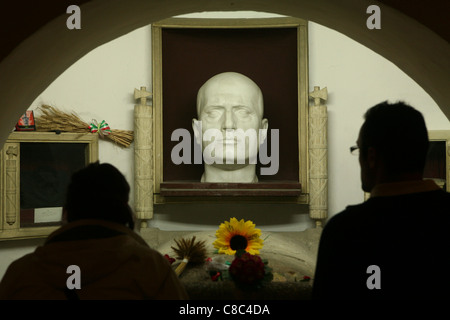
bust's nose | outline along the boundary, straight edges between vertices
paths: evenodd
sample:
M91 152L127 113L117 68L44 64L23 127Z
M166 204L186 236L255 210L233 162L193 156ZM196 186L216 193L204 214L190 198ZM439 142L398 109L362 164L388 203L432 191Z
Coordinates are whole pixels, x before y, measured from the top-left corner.
M224 112L222 124L222 130L236 129L236 126L234 116L231 110L226 110L226 112Z

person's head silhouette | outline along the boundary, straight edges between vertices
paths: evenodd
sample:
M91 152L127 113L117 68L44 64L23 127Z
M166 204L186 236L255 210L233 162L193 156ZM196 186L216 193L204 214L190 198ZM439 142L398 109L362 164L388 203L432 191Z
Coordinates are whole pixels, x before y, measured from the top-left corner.
M363 191L370 192L376 184L392 182L419 180L423 179L423 172L429 145L428 133L424 118L421 113L412 107L402 102L394 103L383 102L369 109L365 115L365 121L360 130L357 145L359 152L359 160L361 168L361 177Z
M127 226L132 230L134 227L134 219L132 211L128 204L129 198L130 187L125 178L119 170L110 164L105 163L101 164L97 162L88 165L88 166L73 174L67 190L66 201L64 208L67 214L67 221L70 222L83 219L96 219L114 222Z

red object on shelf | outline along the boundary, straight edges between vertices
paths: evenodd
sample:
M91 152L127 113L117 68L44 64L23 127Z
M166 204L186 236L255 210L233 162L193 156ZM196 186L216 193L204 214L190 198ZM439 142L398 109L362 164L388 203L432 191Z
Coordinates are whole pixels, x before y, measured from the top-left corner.
M36 129L35 124L34 115L33 111L29 110L30 111L27 111L21 116L16 125L16 131L35 131Z

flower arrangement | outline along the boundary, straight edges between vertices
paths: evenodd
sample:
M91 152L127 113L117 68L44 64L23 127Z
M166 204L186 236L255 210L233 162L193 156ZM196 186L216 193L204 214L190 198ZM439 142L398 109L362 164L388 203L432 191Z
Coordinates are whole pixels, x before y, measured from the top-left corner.
M219 255L211 257L206 257L205 241L196 241L195 236L189 239L174 240L178 246L171 247L176 254L176 260L167 254L164 256L171 265L177 260L183 259L174 272L179 276L189 262L196 263L204 263L204 267L209 274L212 281L227 280L234 281L237 287L250 290L259 288L266 283L272 281L273 277L272 270L268 266L268 261L262 259L259 255L259 250L263 248L263 239L261 239L261 230L256 228L255 224L251 220L246 221L242 219L238 221L235 217L222 223L216 232L216 240L212 243ZM230 262L225 255L234 255L234 259Z
M229 278L235 282L237 286L243 289L253 289L258 288L267 282L269 282L273 279L273 275L268 265L268 261L263 261L259 255L259 251L263 246L263 241L260 237L261 231L257 229L252 221L244 221L242 218L239 222L236 218L231 218L229 222L226 221L220 225L216 233L217 240L212 245L221 253L235 256L234 260L230 263L222 264L223 268L217 267L212 267L214 262L211 258L207 263L209 263L209 270L212 281Z

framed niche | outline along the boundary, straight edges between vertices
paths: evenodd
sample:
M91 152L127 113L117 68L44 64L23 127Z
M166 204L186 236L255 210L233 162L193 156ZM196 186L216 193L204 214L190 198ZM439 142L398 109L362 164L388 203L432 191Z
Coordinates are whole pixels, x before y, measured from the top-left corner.
M440 130L429 130L429 136L430 144L426 163L424 171L424 179L432 179L442 188L447 191L450 191L449 183L450 179L450 131Z
M295 18L237 19L195 19L173 18L152 24L153 94L154 120L153 124L154 148L153 170L154 174L154 203L204 201L257 201L306 203L308 198L308 43L307 21ZM192 119L197 118L196 102L198 90L208 79L217 74L230 71L243 74L255 81L262 91L264 100L264 117L270 122L266 150L271 151L271 129L279 129L279 164L277 173L272 175L259 175L260 168L272 164L262 165L259 160L256 168L258 183L200 183L204 166L194 162L194 152L191 153L191 163L175 164L171 158L171 151L180 142L170 139L174 130L181 128L190 131L192 151L197 147L193 136Z
M62 208L65 197L66 188L73 173L81 169L90 163L98 160L98 136L93 134L40 132L12 132L0 152L0 240L45 237L55 230L65 222Z

